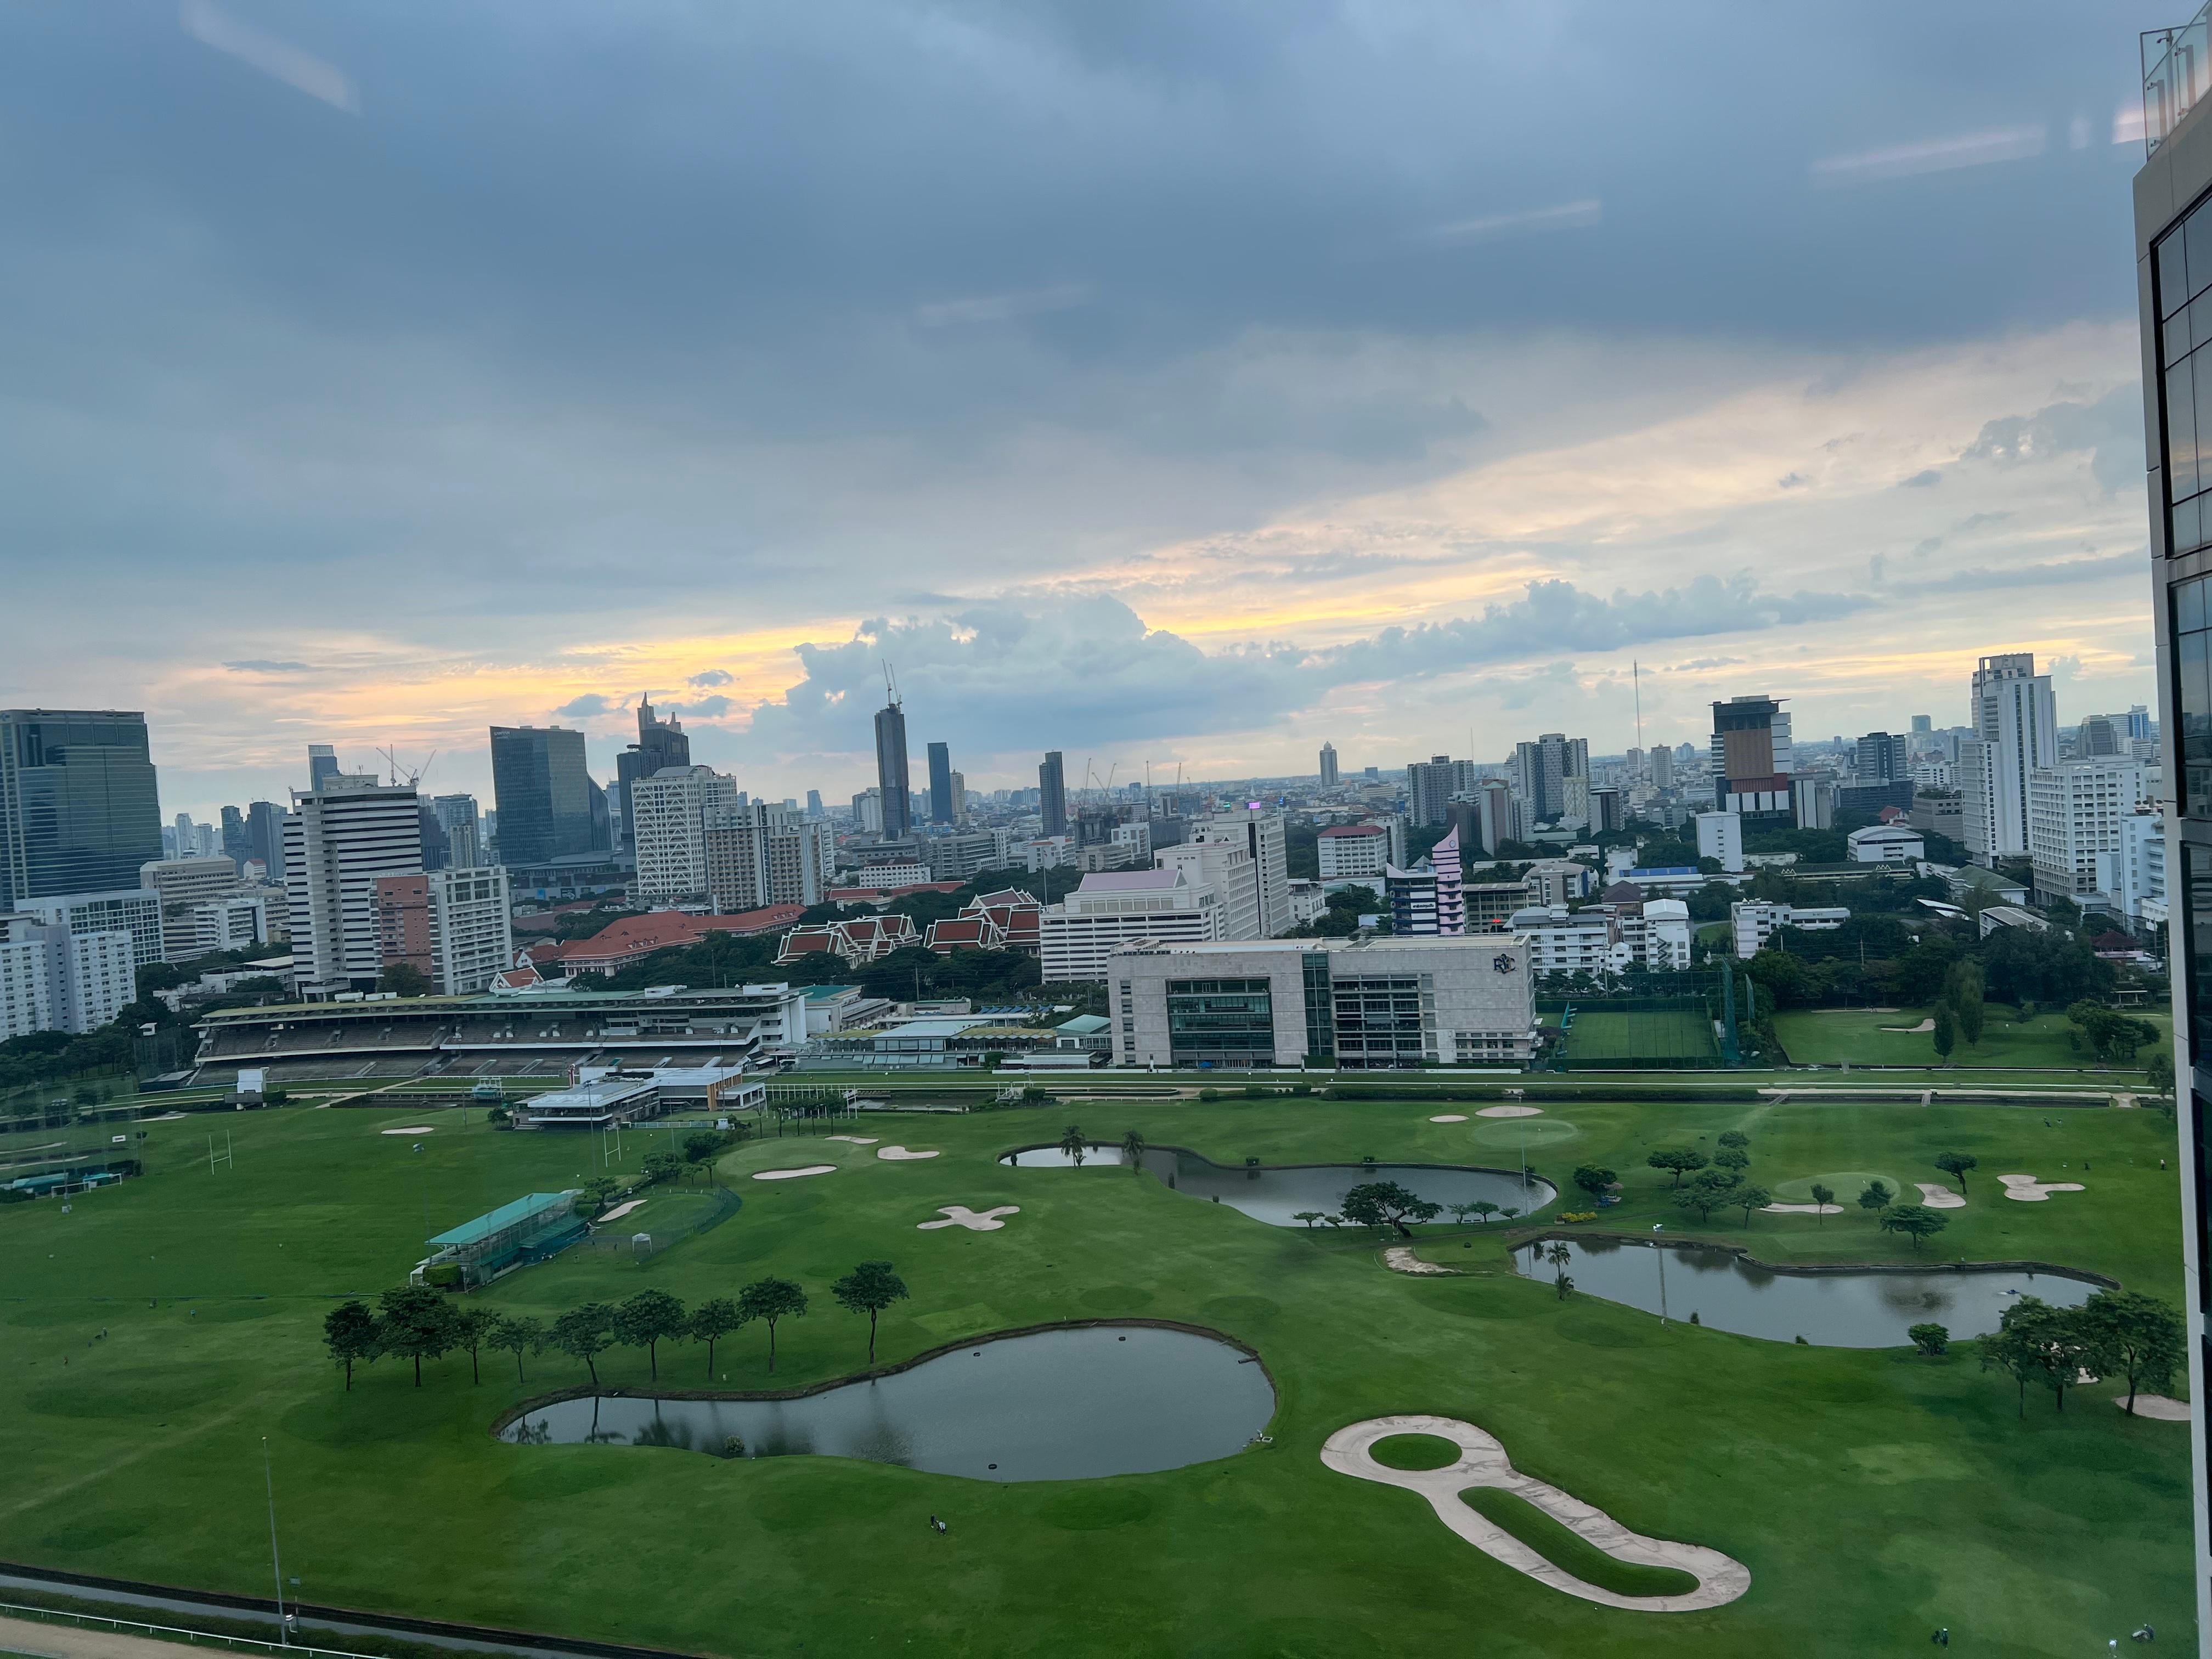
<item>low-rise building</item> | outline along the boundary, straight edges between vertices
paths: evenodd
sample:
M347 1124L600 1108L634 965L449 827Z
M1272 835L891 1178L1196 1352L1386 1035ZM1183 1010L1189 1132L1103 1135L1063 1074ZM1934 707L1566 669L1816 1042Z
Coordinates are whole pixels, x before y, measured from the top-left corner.
M1498 933L1506 931L1512 914L1528 906L1532 896L1527 882L1515 881L1468 883L1462 888L1469 933Z
M1545 859L1532 863L1524 872L1523 880L1530 892L1532 902L1544 906L1564 905L1586 899L1595 891L1599 878L1596 872L1589 866L1570 859Z
M1917 830L1900 823L1892 822L1868 826L1849 832L1845 837L1848 860L1855 863L1910 863L1926 858L1926 840Z
M1045 908L1041 918L1042 974L1046 983L1103 980L1109 956L1120 946L1133 940L1157 939L1188 943L1222 939L1224 915L1218 896L1210 885L1193 883L1182 867L1090 874L1062 902Z
M1540 975L1584 974L1596 978L1618 971L1621 964L1620 929L1614 916L1597 908L1571 913L1565 904L1531 906L1516 913L1508 922L1512 934L1528 940L1534 969Z
M903 914L891 913L791 929L784 937L775 963L781 966L815 956L833 955L854 966L866 965L901 949L922 945L922 937Z
M1748 900L1731 903L1730 915L1735 954L1741 958L1749 958L1765 947L1777 930L1785 927L1806 931L1834 931L1849 920L1851 913L1847 907L1795 907L1779 902Z
M1108 986L1115 1062L1127 1066L1192 1067L1297 1066L1306 1063L1350 1069L1442 1065L1518 1066L1532 1055L1536 1036L1528 942L1517 937L1431 935L1423 937L1182 943L1145 941L1124 946L1108 960Z

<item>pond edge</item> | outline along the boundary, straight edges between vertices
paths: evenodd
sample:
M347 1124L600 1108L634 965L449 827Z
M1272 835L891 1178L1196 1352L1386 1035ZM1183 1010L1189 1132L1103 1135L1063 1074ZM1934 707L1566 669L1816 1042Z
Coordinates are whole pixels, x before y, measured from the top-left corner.
M531 1412L574 1400L594 1397L708 1401L771 1401L802 1399L855 1383L880 1380L965 1349L973 1350L988 1343L1064 1330L1106 1328L1150 1328L1178 1331L1213 1340L1238 1351L1259 1366L1277 1401L1276 1412L1270 1412L1269 1427L1280 1407L1281 1387L1256 1347L1215 1328L1180 1321L1133 1316L1058 1320L1007 1328L942 1344L903 1360L784 1390L745 1390L647 1388L644 1389L585 1385L536 1395L506 1409L494 1421L490 1430L495 1439Z
M1362 1164L1337 1161L1258 1165L1218 1164L1192 1148L1170 1143L1146 1142L1144 1150L1188 1154L1215 1170L1238 1174L1255 1167L1264 1171L1313 1169L1360 1170ZM1516 1169L1407 1160L1376 1161L1376 1168L1421 1169L1486 1174L1519 1179L1523 1172ZM994 1156L994 1164L1030 1151L1059 1151L1058 1142L1039 1142L1008 1148ZM1531 1170L1527 1179L1552 1189L1554 1202L1562 1195L1556 1182ZM1116 1145L1103 1141L1091 1144L1117 1152L1121 1149Z
M1969 1274L1982 1273L2017 1272L2063 1277L2112 1290L2123 1289L2121 1281L2094 1271L2036 1261L1996 1261L1970 1262L1832 1262L1781 1265L1766 1262L1752 1255L1749 1246L1686 1238L1655 1239L1649 1234L1627 1234L1552 1228L1511 1241L1507 1247L1509 1251L1555 1239L1565 1241L1590 1240L1678 1249L1722 1252L1735 1255L1754 1268L1783 1276L1820 1276L1841 1273L1915 1273L1939 1272Z

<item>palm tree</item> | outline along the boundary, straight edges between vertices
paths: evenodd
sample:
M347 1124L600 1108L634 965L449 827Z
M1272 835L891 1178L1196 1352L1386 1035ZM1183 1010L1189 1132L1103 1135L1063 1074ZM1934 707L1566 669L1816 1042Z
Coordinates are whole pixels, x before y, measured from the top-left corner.
M1064 1127L1059 1143L1059 1150L1078 1167L1082 1166L1088 1147L1087 1139L1079 1125L1070 1124Z
M1146 1149L1146 1140L1139 1131L1133 1128L1126 1130L1120 1147L1125 1162L1137 1173L1141 1173L1143 1154Z
M1572 1260L1572 1252L1564 1242L1554 1242L1545 1254L1546 1258L1556 1271L1556 1284L1559 1298L1564 1300L1573 1287L1573 1281L1565 1270Z

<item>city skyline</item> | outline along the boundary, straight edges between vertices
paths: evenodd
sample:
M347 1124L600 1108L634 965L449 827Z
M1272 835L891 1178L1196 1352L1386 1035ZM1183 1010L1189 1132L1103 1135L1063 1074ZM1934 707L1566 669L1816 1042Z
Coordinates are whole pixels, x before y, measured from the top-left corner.
M1353 764L1403 763L1468 729L1576 730L1607 751L1632 742L1628 664L1640 659L1646 738L1697 739L1703 705L1759 684L1790 697L1809 731L1863 732L1899 705L1927 709L1984 652L2034 651L2069 708L2151 702L2136 357L2120 246L2136 139L2132 29L2171 21L2148 5L2120 17L2031 8L1995 50L1971 18L1874 12L1772 18L1755 39L1686 38L1653 18L1511 23L1513 76L1449 15L1365 30L1349 15L1127 31L1048 13L969 19L969 50L917 23L874 48L834 8L744 33L667 13L539 37L545 76L598 119L550 127L506 76L509 19L447 18L434 45L451 76L389 95L421 56L416 27L345 11L280 20L329 74L305 93L155 14L51 18L15 57L7 132L59 168L52 197L22 200L0 333L17 362L0 524L27 557L0 646L0 702L146 709L168 798L198 815L294 786L299 743L441 754L434 785L491 793L473 733L492 725L575 725L605 779L644 688L682 720L697 756L769 796L859 786L871 754L849 706L890 655L916 715L981 789L1015 782L1044 748L1215 776L1302 771L1324 736ZM167 118L161 134L79 125L119 72ZM636 98L691 135L646 155L573 137L626 126ZM1565 124L1543 87L1565 64L1617 90ZM761 174L732 171L757 118L793 137L791 157ZM771 89L795 77L854 123L805 124ZM876 170L884 125L921 135L913 176ZM503 121L539 146L526 170L468 133ZM1078 167L1088 201L1149 203L1087 217L1044 184ZM872 51L913 64L912 89L879 100ZM852 228L842 237L780 205L803 188ZM306 266L258 254L296 241L303 211L324 230ZM316 200L298 200L276 157L315 169ZM255 601L192 574L219 555ZM678 207L710 191L730 206L711 226ZM116 336L118 311L140 318L158 353ZM109 595L96 616L64 601L84 580ZM455 215L448 187L501 210ZM1791 61L1788 104L1762 61ZM1257 214L1215 211L1233 185Z

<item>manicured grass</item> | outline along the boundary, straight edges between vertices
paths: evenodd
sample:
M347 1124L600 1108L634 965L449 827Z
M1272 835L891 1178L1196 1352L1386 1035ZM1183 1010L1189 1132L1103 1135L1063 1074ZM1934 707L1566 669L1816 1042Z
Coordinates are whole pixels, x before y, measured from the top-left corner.
M1570 1065L1629 1058L1688 1060L1711 1057L1718 1052L1710 1018L1698 1006L1672 1010L1616 1012L1600 1008L1578 1007L1566 1039Z
M1517 1494L1495 1487L1477 1486L1461 1492L1462 1500L1553 1564L1587 1583L1625 1595L1651 1596L1687 1594L1698 1587L1696 1576L1678 1569L1625 1562L1606 1553Z
M1800 1064L1941 1067L1931 1034L1911 1030L1932 1015L1931 1009L1910 1008L1885 1012L1866 1010L1796 1010L1774 1015L1776 1031L1792 1061ZM2141 1076L2141 1064L2102 1068L2091 1051L2069 1047L2071 1027L2062 1012L2040 1012L2023 1022L2008 1005L1990 1004L1980 1043L1970 1045L1961 1036L1951 1056L1950 1068L2050 1068L2057 1073L2102 1072L2118 1079ZM2129 1012L2170 1033L2171 1013L2157 1010Z
M2148 1618L2185 1647L2191 1626L2187 1429L2114 1411L2110 1384L2075 1391L2063 1416L1978 1370L1969 1346L1943 1359L1761 1342L1656 1320L1512 1273L1503 1229L1425 1231L1422 1243L1462 1277L1390 1273L1371 1238L1266 1226L1121 1168L1013 1170L994 1158L1079 1121L1092 1137L1189 1146L1216 1161L1516 1163L1427 1102L1126 1102L967 1115L872 1119L858 1130L944 1156L896 1164L842 1141L767 1139L722 1160L742 1212L645 1263L575 1252L483 1292L489 1306L540 1316L654 1286L695 1304L772 1272L805 1285L813 1305L778 1330L780 1387L845 1376L864 1363L866 1322L836 1309L827 1286L860 1260L890 1259L914 1293L884 1315L878 1351L889 1362L991 1330L1077 1316L1161 1317L1224 1330L1261 1352L1279 1393L1270 1443L1184 1470L1097 1481L1001 1486L832 1458L726 1461L668 1449L499 1443L489 1425L521 1399L585 1380L566 1357L486 1355L478 1387L464 1357L364 1369L349 1395L319 1348L319 1322L338 1297L394 1284L433 1233L524 1192L573 1184L595 1167L586 1139L493 1132L453 1112L295 1109L223 1115L237 1162L208 1170L204 1119L155 1126L150 1177L77 1199L0 1209L0 1558L258 1595L269 1571L259 1448L269 1438L287 1571L307 1599L715 1653L1373 1655L1483 1640L1500 1652L1869 1654L1922 1644L1935 1624L1973 1629L1990 1651L2056 1654L2089 1648ZM1534 1170L1561 1183L1582 1161L1615 1166L1628 1194L1600 1226L1707 1233L1780 1261L1917 1259L1859 1212L1689 1228L1644 1153L1743 1129L1763 1183L1850 1169L1943 1178L1926 1160L1945 1149L1978 1155L1969 1204L1918 1257L2034 1258L2097 1270L2178 1301L2181 1288L2172 1125L2148 1111L1638 1101L1555 1103L1575 1138L1529 1149ZM1751 1567L1752 1590L1728 1608L1661 1618L1581 1604L1474 1552L1407 1494L1328 1471L1320 1445L1346 1423L1408 1412L1462 1418L1497 1436L1518 1467L1654 1534L1717 1547ZM757 1326L723 1340L712 1382L736 1390L771 1385ZM1996 1172L2084 1179L2088 1190L2025 1206L1996 1196ZM915 1229L951 1204L1021 1206L999 1232ZM664 1386L708 1383L701 1348L663 1346ZM641 1351L600 1357L608 1387L645 1387ZM836 1174L756 1183L754 1171L819 1161ZM625 1137L633 1167L656 1139Z
M1376 1462L1394 1469L1418 1471L1445 1468L1459 1461L1462 1454L1456 1443L1443 1437L1421 1433L1407 1433L1385 1437L1370 1447L1370 1455Z

